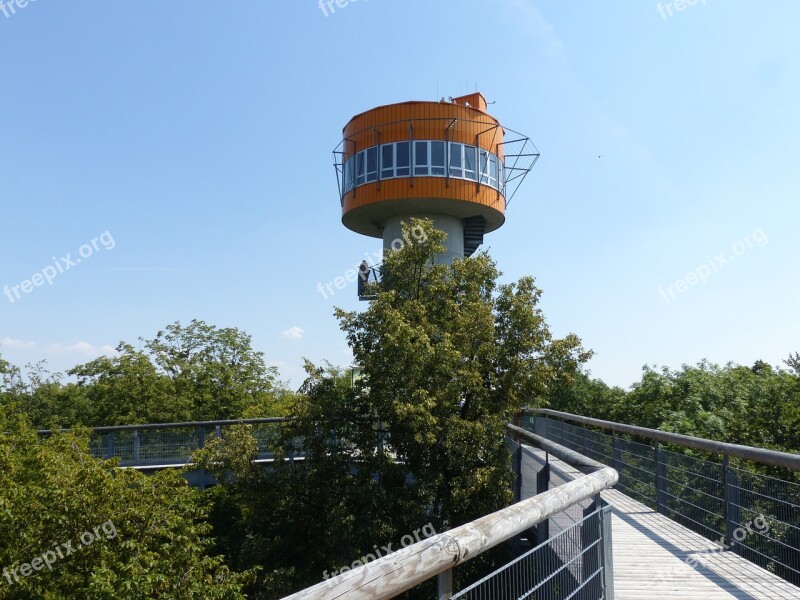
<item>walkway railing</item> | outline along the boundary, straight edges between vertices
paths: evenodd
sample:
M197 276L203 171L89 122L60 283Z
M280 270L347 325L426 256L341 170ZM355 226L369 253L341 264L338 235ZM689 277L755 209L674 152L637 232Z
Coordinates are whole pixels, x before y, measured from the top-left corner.
M493 598L524 598L534 600L552 600L578 597L584 600L614 600L609 507L602 504L599 493L617 483L618 475L614 470L509 424L509 434L530 444L546 446L546 451L566 460L575 459L588 474L444 533L439 534L287 597L285 600L318 600L338 598L378 600L392 598L435 577L437 582L439 600ZM532 531L571 508L584 511L581 518L507 564L461 591L453 593L453 571L456 566L502 543Z
M557 544L568 536L568 532L562 532L562 537L541 545L470 587L453 595L452 572L454 567L530 529L570 507L590 499L598 501L600 492L614 485L618 476L613 469L605 468L596 472L441 534L434 536L285 598L285 600L319 600L345 597L349 600L380 600L392 598L434 577L438 577L438 599L443 600L454 598L482 598L484 592L500 593L489 597L524 597L540 599L562 598L551 584L571 580L574 591L583 590L582 598L597 600L614 598L603 593L605 582L611 577L610 558L610 524L605 509L598 505L576 526L582 534L583 548L562 548L570 557L566 560L545 546L549 543Z
M141 468L183 465L189 462L193 453L204 447L206 442L213 435L222 438L226 429L232 426L245 424L252 425L252 433L258 444L257 460L269 460L274 458L270 448L277 439L281 425L290 419L284 418L260 418L254 419L192 422L102 427L93 428L90 440L90 452L94 457L104 459L119 458L121 467L136 467ZM40 436L47 436L51 432L44 430L38 432Z
M535 431L542 436L614 468L619 474L618 489L697 533L718 542L721 546L773 572L795 585L800 585L800 485L775 476L781 469L800 470L800 455L725 443L547 410L527 411L535 416Z
M535 600L554 600L572 597L597 600L613 598L613 576L610 559L610 506L598 506L593 502L586 516L511 562L452 596L453 600L461 598L472 600L519 598ZM581 540L577 545L575 539Z

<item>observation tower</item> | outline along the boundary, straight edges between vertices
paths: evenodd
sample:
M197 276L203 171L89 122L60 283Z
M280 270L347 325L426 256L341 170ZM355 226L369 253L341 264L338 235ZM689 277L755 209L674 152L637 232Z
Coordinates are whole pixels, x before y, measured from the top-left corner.
M446 252L437 258L438 263L451 263L456 257L470 257L483 242L484 235L501 227L505 221L506 208L520 185L539 157L539 152L528 137L505 127L487 112L487 101L481 92L440 101L412 101L378 107L354 116L344 128L343 139L333 152L339 187L343 224L352 231L368 236L382 239L385 252L402 239L400 223L414 217L430 218L436 227L447 233Z

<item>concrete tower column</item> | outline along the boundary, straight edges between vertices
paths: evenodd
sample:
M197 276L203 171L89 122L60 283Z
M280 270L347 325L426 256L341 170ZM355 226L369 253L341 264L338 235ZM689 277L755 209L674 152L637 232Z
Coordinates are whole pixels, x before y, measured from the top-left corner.
M445 253L437 255L435 260L436 264L451 264L455 258L464 258L464 227L462 219L448 215L430 214L415 214L414 217L432 219L434 227L446 233L447 237L444 243L447 249ZM383 242L384 254L392 249L397 250L407 243L403 237L401 223L410 221L410 217L402 216L390 217L384 224L383 233ZM409 242L414 243L419 241L412 235L407 237Z

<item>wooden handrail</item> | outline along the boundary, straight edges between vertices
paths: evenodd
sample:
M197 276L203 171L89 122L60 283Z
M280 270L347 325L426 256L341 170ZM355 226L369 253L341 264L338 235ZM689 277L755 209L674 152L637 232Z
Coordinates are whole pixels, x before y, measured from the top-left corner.
M436 535L287 597L283 600L333 600L345 597L349 600L378 600L389 599L430 579L525 531L564 510L594 496L617 483L619 474L613 469L604 467L595 472L441 534Z

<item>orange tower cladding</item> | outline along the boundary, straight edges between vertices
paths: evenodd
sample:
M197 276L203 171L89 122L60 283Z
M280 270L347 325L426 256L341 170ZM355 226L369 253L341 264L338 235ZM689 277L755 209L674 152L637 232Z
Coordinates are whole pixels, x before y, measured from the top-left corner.
M436 227L447 233L446 252L437 258L437 262L451 262L454 258L471 256L482 242L484 234L499 228L505 221L506 207L517 188L538 159L539 153L527 137L505 128L488 111L484 95L477 93L438 102L412 101L378 107L354 116L344 128L343 140L334 152L339 182L343 225L363 235L384 239L384 250L390 249L394 241L402 239L400 223L414 217L429 217Z

